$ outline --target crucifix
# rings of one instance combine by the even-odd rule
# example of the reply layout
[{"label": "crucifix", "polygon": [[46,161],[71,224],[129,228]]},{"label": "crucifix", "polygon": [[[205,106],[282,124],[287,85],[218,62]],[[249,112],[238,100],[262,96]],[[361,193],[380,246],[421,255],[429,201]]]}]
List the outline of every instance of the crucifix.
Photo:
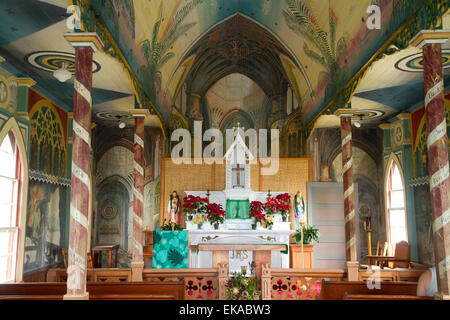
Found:
[{"label": "crucifix", "polygon": [[244,171],[246,169],[242,167],[238,163],[235,168],[232,168],[232,171],[236,173],[236,185],[233,186],[233,188],[242,188],[243,186],[242,184],[241,186],[240,176],[240,172]]}]

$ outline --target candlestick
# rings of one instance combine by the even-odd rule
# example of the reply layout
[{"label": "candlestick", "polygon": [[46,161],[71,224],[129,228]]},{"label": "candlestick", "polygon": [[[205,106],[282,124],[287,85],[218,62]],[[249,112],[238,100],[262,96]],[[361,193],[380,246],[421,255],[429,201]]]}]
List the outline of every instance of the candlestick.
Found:
[{"label": "candlestick", "polygon": [[368,249],[368,255],[372,255],[371,235],[372,230],[373,232],[371,225],[371,219],[370,217],[366,217],[365,221],[363,223],[363,228],[366,233],[367,233]]},{"label": "candlestick", "polygon": [[301,239],[301,254],[302,260],[301,258],[302,264],[302,268],[304,268],[304,255],[303,238],[303,229],[304,223],[302,222],[300,222]]}]

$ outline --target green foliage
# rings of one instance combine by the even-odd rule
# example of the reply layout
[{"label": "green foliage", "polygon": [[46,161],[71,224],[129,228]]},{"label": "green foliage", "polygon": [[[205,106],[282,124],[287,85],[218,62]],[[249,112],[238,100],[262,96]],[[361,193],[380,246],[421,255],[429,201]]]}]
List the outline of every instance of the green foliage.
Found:
[{"label": "green foliage", "polygon": [[175,266],[180,265],[183,261],[184,257],[183,256],[178,250],[174,249],[170,249],[168,255],[168,259],[174,267]]},{"label": "green foliage", "polygon": [[142,49],[143,53],[148,62],[149,69],[147,71],[149,72],[149,76],[153,79],[161,86],[162,79],[161,68],[171,59],[175,57],[174,52],[169,51],[180,36],[190,30],[197,22],[183,24],[184,20],[195,7],[203,2],[203,0],[192,0],[179,10],[177,12],[175,16],[175,23],[170,29],[165,37],[158,39],[159,32],[163,18],[162,16],[154,23],[151,40],[147,39],[142,42]]},{"label": "green foliage", "polygon": [[[166,231],[171,231],[172,229],[172,225],[170,222],[166,224],[161,227],[161,230]],[[172,230],[183,230],[180,224],[176,224],[175,222],[174,229]]]},{"label": "green foliage", "polygon": [[227,300],[259,300],[261,296],[261,292],[258,286],[258,278],[255,276],[247,277],[243,275],[243,274],[239,272],[234,274],[228,281],[226,285],[227,287]]},{"label": "green foliage", "polygon": [[306,41],[303,48],[306,55],[315,61],[319,63],[330,72],[337,72],[337,59],[346,47],[344,38],[343,37],[338,40],[336,45],[336,23],[335,19],[331,13],[329,15],[329,35],[323,30],[321,30],[317,23],[317,20],[313,12],[308,9],[303,0],[286,0],[287,4],[287,10],[283,11],[283,15],[290,29],[304,37],[307,40],[314,46],[317,51],[310,49],[306,43]]},{"label": "green foliage", "polygon": [[[307,225],[306,224],[303,228],[303,244],[310,244],[312,241],[319,242],[319,238],[320,234],[319,235],[319,230],[313,226]],[[301,231],[299,228],[294,235],[295,242],[298,244],[302,243],[301,242]]]}]

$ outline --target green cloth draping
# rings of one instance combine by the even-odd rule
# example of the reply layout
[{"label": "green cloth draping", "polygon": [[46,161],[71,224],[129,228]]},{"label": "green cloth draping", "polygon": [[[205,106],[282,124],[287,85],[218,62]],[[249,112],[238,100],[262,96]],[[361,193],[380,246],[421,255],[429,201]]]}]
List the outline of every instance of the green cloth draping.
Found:
[{"label": "green cloth draping", "polygon": [[226,218],[229,219],[249,219],[250,217],[250,211],[249,213],[250,204],[249,200],[227,200],[226,207]]}]

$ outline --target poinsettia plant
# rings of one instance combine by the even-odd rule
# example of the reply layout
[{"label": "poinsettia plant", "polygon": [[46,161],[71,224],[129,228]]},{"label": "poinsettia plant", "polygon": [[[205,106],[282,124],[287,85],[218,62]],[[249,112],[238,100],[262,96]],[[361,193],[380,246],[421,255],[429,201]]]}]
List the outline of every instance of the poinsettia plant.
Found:
[{"label": "poinsettia plant", "polygon": [[252,201],[250,204],[250,216],[255,219],[255,222],[261,222],[267,220],[263,211],[264,209],[264,205],[262,202],[258,201]]},{"label": "poinsettia plant", "polygon": [[188,215],[190,214],[205,213],[207,212],[207,206],[209,202],[208,198],[203,198],[199,196],[187,195],[189,196],[185,197],[184,196],[182,208],[183,206],[183,212]]},{"label": "poinsettia plant", "polygon": [[207,212],[207,217],[208,221],[212,224],[223,223],[225,218],[225,210],[223,210],[221,205],[216,203],[209,203],[206,210]]},{"label": "poinsettia plant", "polygon": [[266,203],[265,201],[264,208],[265,210],[268,215],[271,215],[278,212],[278,200],[274,197],[268,197]]},{"label": "poinsettia plant", "polygon": [[278,195],[274,198],[278,201],[277,208],[277,212],[281,214],[283,216],[287,216],[289,212],[290,208],[290,202],[291,198],[289,194],[287,193],[283,193]]}]

